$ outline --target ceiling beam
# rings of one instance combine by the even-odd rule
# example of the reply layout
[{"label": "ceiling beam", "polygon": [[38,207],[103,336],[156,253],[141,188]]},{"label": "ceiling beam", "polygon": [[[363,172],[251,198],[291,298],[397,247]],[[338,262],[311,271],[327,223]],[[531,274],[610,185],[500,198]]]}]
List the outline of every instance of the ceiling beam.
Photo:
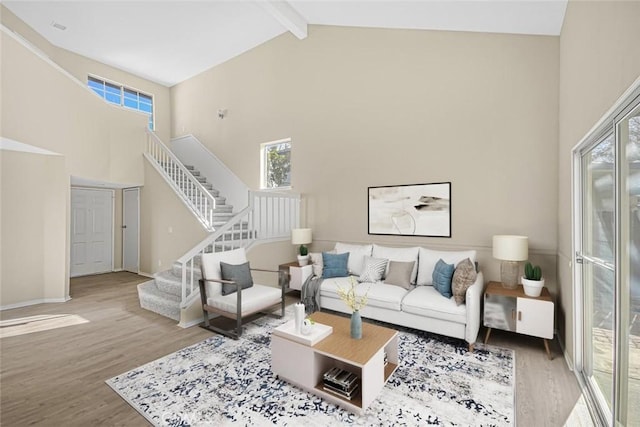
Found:
[{"label": "ceiling beam", "polygon": [[299,12],[286,1],[265,0],[257,2],[273,17],[282,25],[299,39],[305,39],[307,36],[307,21]]}]

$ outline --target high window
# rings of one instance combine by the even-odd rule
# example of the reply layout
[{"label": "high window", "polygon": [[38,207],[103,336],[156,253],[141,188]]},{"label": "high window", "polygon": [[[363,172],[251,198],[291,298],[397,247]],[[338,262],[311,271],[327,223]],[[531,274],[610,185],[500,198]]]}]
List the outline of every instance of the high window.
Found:
[{"label": "high window", "polygon": [[146,113],[149,117],[148,125],[150,130],[154,130],[153,113],[153,97],[149,95],[132,88],[127,87],[121,84],[104,80],[94,76],[88,76],[88,87],[108,102],[128,108]]},{"label": "high window", "polygon": [[291,188],[290,174],[291,170],[291,139],[285,139],[261,144],[261,189]]}]

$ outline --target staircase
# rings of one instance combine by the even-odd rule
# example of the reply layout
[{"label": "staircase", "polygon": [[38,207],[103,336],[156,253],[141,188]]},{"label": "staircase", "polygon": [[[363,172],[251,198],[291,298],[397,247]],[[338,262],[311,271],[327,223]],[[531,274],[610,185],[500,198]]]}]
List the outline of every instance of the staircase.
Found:
[{"label": "staircase", "polygon": [[[182,269],[180,264],[175,262],[171,269],[154,274],[154,280],[149,281],[138,285],[138,294],[140,302],[140,306],[145,309],[175,320],[181,322],[182,282]],[[196,280],[201,279],[200,266],[200,256],[194,263],[194,269],[193,273]]]},{"label": "staircase", "polygon": [[190,319],[184,320],[184,310],[193,304],[199,302],[200,259],[202,253],[225,251],[241,247],[248,249],[255,244],[289,239],[291,229],[299,226],[300,206],[300,195],[287,193],[248,191],[248,206],[237,212],[233,212],[233,206],[226,204],[226,198],[219,193],[195,167],[184,165],[158,138],[153,132],[147,130],[148,140],[145,157],[164,178],[194,215],[210,233],[205,239],[177,260],[170,269],[155,274],[153,280],[138,285],[138,293],[141,307],[180,322],[179,326],[188,327],[194,322]]},{"label": "staircase", "polygon": [[[178,262],[174,262],[171,269],[156,273],[153,280],[138,285],[138,293],[141,307],[180,322],[181,310],[180,306],[182,299],[182,268]],[[190,165],[184,165],[185,169],[211,194],[215,201],[215,207],[213,211],[213,227],[225,225],[233,216],[233,206],[227,205],[225,197],[221,197],[218,190],[214,189],[212,184],[207,182],[206,178],[201,176],[200,172]],[[189,187],[187,183],[179,184],[182,193],[182,197],[189,198],[192,203],[197,205],[200,199],[188,193]],[[200,255],[194,259],[193,274],[196,281],[201,278],[200,267]],[[171,178],[175,180],[176,176],[168,162],[161,166]],[[214,251],[210,246],[208,252]]]}]

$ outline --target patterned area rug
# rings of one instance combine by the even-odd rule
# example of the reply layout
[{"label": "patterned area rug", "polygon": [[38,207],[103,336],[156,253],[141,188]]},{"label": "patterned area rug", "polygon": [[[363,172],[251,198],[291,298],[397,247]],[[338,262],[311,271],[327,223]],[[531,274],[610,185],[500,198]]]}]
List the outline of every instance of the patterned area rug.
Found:
[{"label": "patterned area rug", "polygon": [[270,331],[287,320],[264,317],[247,325],[241,339],[236,341],[218,335],[108,380],[107,384],[149,421],[156,426],[182,426],[271,425],[285,426],[400,425],[493,426],[514,425],[515,385],[515,356],[514,351],[477,343],[474,353],[468,353],[464,341],[402,328],[399,335],[399,366],[379,396],[361,417],[276,378],[270,370]]}]

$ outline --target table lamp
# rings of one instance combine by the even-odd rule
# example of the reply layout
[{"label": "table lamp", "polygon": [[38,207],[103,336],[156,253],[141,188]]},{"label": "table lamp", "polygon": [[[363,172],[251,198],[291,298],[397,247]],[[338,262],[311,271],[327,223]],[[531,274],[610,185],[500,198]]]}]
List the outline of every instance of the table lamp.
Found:
[{"label": "table lamp", "polygon": [[304,246],[312,242],[312,230],[309,228],[301,228],[299,229],[292,229],[291,234],[291,238],[292,244],[296,245],[300,245],[298,258],[298,262],[300,266],[304,266],[309,263],[308,248]]},{"label": "table lamp", "polygon": [[495,235],[493,238],[493,258],[501,260],[501,280],[503,287],[510,289],[514,289],[518,286],[519,266],[519,262],[524,261],[528,259],[528,238],[525,236],[511,235]]}]

